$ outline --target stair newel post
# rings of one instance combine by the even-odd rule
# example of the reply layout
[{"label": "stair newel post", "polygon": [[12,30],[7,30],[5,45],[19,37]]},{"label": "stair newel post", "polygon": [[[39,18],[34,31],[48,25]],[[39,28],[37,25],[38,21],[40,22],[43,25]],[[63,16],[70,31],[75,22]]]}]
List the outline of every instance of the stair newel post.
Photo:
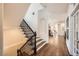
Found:
[{"label": "stair newel post", "polygon": [[36,35],[37,35],[35,31],[35,40],[34,38],[35,41],[34,46],[35,44],[34,51],[34,55],[36,55],[37,54],[36,49]]}]

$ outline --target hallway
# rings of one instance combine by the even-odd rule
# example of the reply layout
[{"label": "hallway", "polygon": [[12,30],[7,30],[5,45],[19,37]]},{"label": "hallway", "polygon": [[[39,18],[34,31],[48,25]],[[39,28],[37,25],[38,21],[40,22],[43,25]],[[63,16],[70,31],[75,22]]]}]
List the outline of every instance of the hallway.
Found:
[{"label": "hallway", "polygon": [[[33,55],[42,56],[69,56],[69,54],[70,52],[70,54],[74,56],[74,54],[77,55],[79,54],[77,53],[79,49],[78,46],[79,46],[77,42],[79,41],[78,39],[79,35],[78,37],[79,32],[78,27],[79,23],[78,25],[78,19],[75,18],[78,16],[79,10],[78,10],[79,5],[78,3],[75,7],[75,5],[71,3],[54,3],[56,4],[52,3],[36,3],[38,4],[32,3],[28,3],[30,4],[24,3],[26,4],[4,4],[4,6],[3,6],[5,10],[4,11],[4,19],[2,24],[3,29],[2,32],[3,30],[2,36],[3,34],[3,55],[10,56],[18,56],[16,55],[21,56],[19,55],[24,56],[30,55],[29,56]],[[64,39],[64,35],[66,35],[66,40]],[[54,36],[52,37],[48,38],[50,37],[48,36]],[[76,12],[77,10],[77,14],[75,14]],[[23,11],[22,12],[22,13],[19,12]],[[68,53],[68,48],[69,50],[69,51]],[[68,16],[71,15],[73,16]],[[59,37],[54,37],[57,36]],[[76,45],[75,42],[77,43]],[[67,47],[66,45],[67,43]],[[37,51],[37,55],[36,53]],[[72,11],[73,10],[75,11]]]},{"label": "hallway", "polygon": [[65,40],[64,41],[64,37],[59,36],[58,39],[53,39],[55,38],[51,37],[50,36],[49,43],[43,47],[40,51],[40,52],[37,53],[37,55],[42,56],[68,56],[69,55],[68,52]]}]

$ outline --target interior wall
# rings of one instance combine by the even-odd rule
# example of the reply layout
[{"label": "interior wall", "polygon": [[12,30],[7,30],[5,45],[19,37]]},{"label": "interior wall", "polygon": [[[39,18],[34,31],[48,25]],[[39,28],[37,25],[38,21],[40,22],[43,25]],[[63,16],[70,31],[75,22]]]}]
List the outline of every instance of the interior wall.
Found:
[{"label": "interior wall", "polygon": [[19,25],[23,18],[25,14],[25,13],[28,9],[29,4],[25,4],[24,3],[22,4],[21,4],[17,3],[19,4],[13,3],[9,4],[11,3],[5,3],[4,6],[4,18],[5,20],[3,24],[6,25],[2,27],[5,29],[13,29],[19,26]]},{"label": "interior wall", "polygon": [[[5,3],[4,6],[4,14],[3,27],[3,32],[4,46],[3,44],[4,50],[4,55],[17,55],[17,52],[18,46],[16,46],[23,42],[27,40],[27,38],[26,40],[23,34],[22,31],[19,26],[21,21],[22,21],[22,20],[24,16],[26,11],[28,10],[29,4],[23,4],[25,3],[21,4],[11,3],[12,4],[8,3]],[[13,50],[11,49],[14,48]]]},{"label": "interior wall", "polygon": [[1,2],[0,4],[0,55],[3,55],[3,33],[2,26],[3,14],[2,15],[3,11],[3,7]]},{"label": "interior wall", "polygon": [[66,23],[62,22],[64,23],[59,23],[58,26],[58,35],[60,36],[64,36],[65,32],[65,28],[64,24]]},{"label": "interior wall", "polygon": [[[48,35],[48,25],[50,25],[51,27],[55,26],[55,24],[57,24],[60,23],[60,25],[59,27],[58,30],[60,30],[60,31],[58,31],[58,34],[57,35],[60,35],[63,36],[64,35],[64,31],[65,29],[62,28],[65,26],[62,24],[62,21],[65,24],[65,20],[67,15],[67,13],[61,13],[61,14],[53,14],[48,11],[47,12],[45,8],[41,12],[39,15],[41,15],[41,16],[39,16],[39,19],[41,19],[42,20],[43,19],[44,20],[45,19],[45,21],[48,21],[46,22],[47,26],[44,31],[46,34],[43,34],[46,35],[47,38],[47,42],[49,37],[49,36],[47,36]],[[42,24],[42,22],[39,21],[39,23],[41,23]],[[47,29],[47,32],[45,32],[46,29]],[[55,35],[56,37],[56,33],[54,32]],[[41,28],[43,25],[40,26]],[[60,32],[60,31],[62,31]],[[44,26],[45,27],[45,26]],[[53,32],[53,31],[52,31]],[[42,32],[43,33],[43,32]],[[47,35],[46,34],[47,34]],[[43,35],[42,35],[43,36]]]},{"label": "interior wall", "polygon": [[[53,13],[53,14],[48,12],[47,15],[48,13],[48,17],[46,16],[48,18],[48,22],[51,27],[54,27],[56,25],[54,24],[59,24],[58,28],[59,26],[58,31],[59,29],[58,34],[59,35],[63,36],[64,34],[65,28],[64,24],[65,26],[65,20],[67,16],[67,15],[66,11],[65,13],[60,13],[62,14],[58,13],[59,14],[55,13],[57,14]],[[53,29],[52,30],[53,32]]]},{"label": "interior wall", "polygon": [[25,20],[33,30],[33,31],[37,31],[38,23],[38,10],[39,10],[43,8],[39,3],[32,3],[29,8],[28,11],[27,11],[25,16],[24,17]]},{"label": "interior wall", "polygon": [[[47,19],[42,18],[44,19],[39,19],[39,24],[38,22],[39,27],[38,25],[38,30],[39,36],[42,38],[40,39],[44,39],[47,43],[48,41],[48,24],[46,20]],[[40,25],[40,23],[41,23],[41,24]]]},{"label": "interior wall", "polygon": [[48,31],[48,20],[45,16],[45,14],[43,10],[41,10],[37,13],[39,13],[38,16],[38,35],[42,38],[40,39],[44,39],[48,44],[48,36],[49,38]]}]

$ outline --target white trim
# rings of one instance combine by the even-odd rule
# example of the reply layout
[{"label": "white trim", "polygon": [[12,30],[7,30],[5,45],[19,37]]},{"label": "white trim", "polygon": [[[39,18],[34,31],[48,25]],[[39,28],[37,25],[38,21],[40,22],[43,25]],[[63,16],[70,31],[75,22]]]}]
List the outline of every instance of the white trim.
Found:
[{"label": "white trim", "polygon": [[5,47],[5,45],[3,50],[5,50],[14,46],[16,46],[20,44],[26,42],[24,41],[20,41],[20,42],[13,44],[10,45]]},{"label": "white trim", "polygon": [[42,42],[45,40],[40,40],[42,41],[36,42],[36,46],[37,46]]},{"label": "white trim", "polygon": [[40,40],[42,38],[37,38],[36,41]]},{"label": "white trim", "polygon": [[38,48],[37,49],[38,52],[45,44],[48,44],[46,42],[43,44]]}]

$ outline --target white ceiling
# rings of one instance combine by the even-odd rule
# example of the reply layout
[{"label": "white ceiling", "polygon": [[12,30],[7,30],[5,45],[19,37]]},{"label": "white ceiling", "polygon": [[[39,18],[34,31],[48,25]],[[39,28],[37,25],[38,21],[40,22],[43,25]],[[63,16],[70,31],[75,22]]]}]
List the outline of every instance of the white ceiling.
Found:
[{"label": "white ceiling", "polygon": [[44,11],[48,13],[46,14],[50,14],[49,15],[48,17],[52,20],[53,23],[57,22],[61,22],[65,20],[67,15],[68,5],[67,3],[43,3],[42,6],[45,7]]},{"label": "white ceiling", "polygon": [[47,11],[54,13],[66,13],[68,8],[68,4],[66,3],[43,3],[42,5],[45,7]]}]

